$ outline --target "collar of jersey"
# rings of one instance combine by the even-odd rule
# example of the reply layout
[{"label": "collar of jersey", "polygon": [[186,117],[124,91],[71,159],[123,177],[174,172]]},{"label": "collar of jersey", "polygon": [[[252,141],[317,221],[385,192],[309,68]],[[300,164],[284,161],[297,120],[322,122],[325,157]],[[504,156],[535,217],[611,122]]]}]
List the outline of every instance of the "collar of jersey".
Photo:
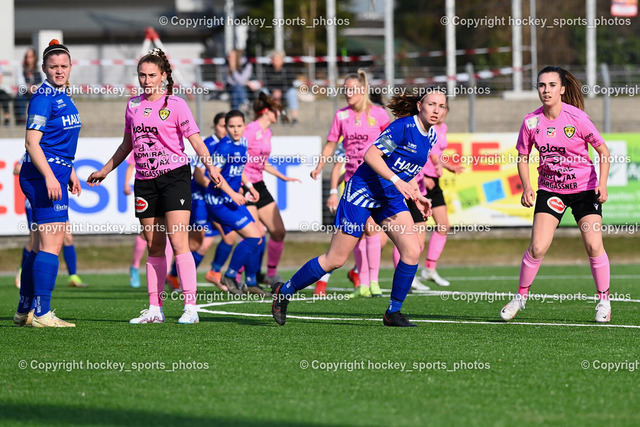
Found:
[{"label": "collar of jersey", "polygon": [[[417,128],[422,135],[426,137],[427,136],[429,136],[429,131],[426,132],[426,133],[422,130],[422,126],[420,125],[419,120],[417,115],[414,115],[413,118]],[[431,126],[430,129],[432,128]]]},{"label": "collar of jersey", "polygon": [[66,87],[58,88],[54,87],[49,81],[45,79],[43,85],[47,85],[49,87],[54,91],[58,93],[65,93],[66,89]]}]

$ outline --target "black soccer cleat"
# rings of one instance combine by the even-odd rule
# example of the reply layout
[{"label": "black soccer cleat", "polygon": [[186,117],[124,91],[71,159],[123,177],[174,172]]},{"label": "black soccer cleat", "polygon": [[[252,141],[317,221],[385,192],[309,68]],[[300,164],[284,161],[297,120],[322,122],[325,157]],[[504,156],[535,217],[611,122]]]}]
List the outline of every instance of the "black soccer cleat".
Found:
[{"label": "black soccer cleat", "polygon": [[276,282],[272,287],[273,300],[271,310],[272,315],[276,322],[280,325],[284,325],[286,322],[286,316],[288,304],[291,296],[280,293],[280,290],[283,285],[283,282]]},{"label": "black soccer cleat", "polygon": [[227,277],[226,275],[222,275],[221,279],[220,280],[221,284],[227,287],[229,293],[236,295],[242,295],[243,293],[243,289],[242,285],[237,282],[234,278]]},{"label": "black soccer cleat", "polygon": [[402,327],[415,327],[418,325],[411,323],[407,317],[399,311],[395,312],[390,312],[386,311],[383,317],[383,322],[385,326]]}]

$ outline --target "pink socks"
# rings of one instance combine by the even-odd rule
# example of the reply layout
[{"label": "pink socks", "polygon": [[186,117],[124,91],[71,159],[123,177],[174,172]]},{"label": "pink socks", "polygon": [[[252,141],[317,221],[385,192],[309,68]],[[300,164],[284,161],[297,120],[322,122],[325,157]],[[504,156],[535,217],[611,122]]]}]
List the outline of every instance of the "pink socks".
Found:
[{"label": "pink socks", "polygon": [[367,287],[369,286],[369,266],[367,257],[366,244],[366,239],[362,238],[355,247],[353,252],[356,266],[359,276],[360,284]]},{"label": "pink socks", "polygon": [[147,247],[147,242],[143,239],[141,235],[137,235],[134,244],[133,251],[132,262],[131,266],[137,269],[140,267],[140,263],[143,256]]},{"label": "pink socks", "polygon": [[528,296],[529,289],[538,271],[542,261],[544,257],[540,259],[536,259],[532,257],[527,249],[523,257],[520,273],[518,294],[524,297]]},{"label": "pink socks", "polygon": [[179,280],[185,299],[185,305],[196,305],[196,300],[197,282],[195,261],[190,251],[176,256],[175,255],[176,266]]},{"label": "pink socks", "polygon": [[443,250],[446,243],[447,237],[446,233],[443,235],[437,232],[433,232],[430,239],[428,248],[427,253],[425,265],[426,268],[432,270],[436,268],[436,264]]},{"label": "pink socks", "polygon": [[603,254],[597,257],[589,257],[589,260],[599,299],[604,300],[609,300],[610,272],[610,266],[607,254],[604,252]]},{"label": "pink socks", "polygon": [[277,273],[277,267],[280,261],[284,247],[284,241],[279,242],[269,239],[267,243],[267,257],[268,255],[267,264],[267,277],[274,277]]},{"label": "pink socks", "polygon": [[150,306],[162,307],[162,300],[161,295],[164,290],[166,275],[167,277],[167,265],[165,257],[153,257],[149,256],[147,259],[146,269],[147,279],[147,285],[149,296],[149,302]]},{"label": "pink socks", "polygon": [[378,282],[379,278],[379,273],[381,257],[381,251],[380,234],[376,233],[375,235],[371,236],[365,236],[366,246],[366,253],[368,261],[369,271],[369,281]]}]

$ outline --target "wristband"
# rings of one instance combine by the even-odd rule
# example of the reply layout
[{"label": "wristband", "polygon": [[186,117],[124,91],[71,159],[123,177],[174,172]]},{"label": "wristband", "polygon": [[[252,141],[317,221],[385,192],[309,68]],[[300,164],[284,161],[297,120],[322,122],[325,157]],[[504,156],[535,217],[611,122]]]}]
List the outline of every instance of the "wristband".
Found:
[{"label": "wristband", "polygon": [[395,185],[396,182],[400,180],[400,179],[395,173],[389,180]]},{"label": "wristband", "polygon": [[331,195],[338,194],[338,190],[336,188],[332,188],[329,193]]},{"label": "wristband", "polygon": [[248,183],[244,184],[245,188],[249,189],[253,187],[253,184],[250,182],[246,182]]}]

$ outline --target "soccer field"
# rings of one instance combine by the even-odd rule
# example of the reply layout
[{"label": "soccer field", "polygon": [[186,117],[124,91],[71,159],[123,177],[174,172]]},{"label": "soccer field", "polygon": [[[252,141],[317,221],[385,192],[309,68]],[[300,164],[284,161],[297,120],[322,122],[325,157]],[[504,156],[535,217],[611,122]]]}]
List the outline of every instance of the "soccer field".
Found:
[{"label": "soccer field", "polygon": [[329,285],[329,300],[314,300],[309,289],[290,304],[287,325],[279,327],[270,316],[270,301],[231,300],[211,287],[199,287],[200,325],[178,325],[182,302],[176,296],[165,301],[166,324],[128,325],[128,321],[147,305],[146,288],[130,289],[126,274],[82,275],[91,286],[85,289],[66,288],[66,276],[59,277],[52,304],[60,318],[78,323],[76,328],[53,329],[13,328],[12,317],[18,302],[12,277],[1,277],[2,337],[0,372],[0,424],[5,425],[361,425],[640,425],[637,397],[640,371],[640,294],[633,285],[640,277],[640,267],[632,265],[612,266],[611,294],[621,300],[612,302],[612,322],[607,325],[594,324],[595,289],[588,266],[542,266],[526,308],[508,325],[499,320],[499,311],[517,288],[518,267],[441,268],[439,273],[453,282],[451,287],[408,296],[403,310],[418,328],[383,328],[381,317],[387,306],[392,270],[381,271],[381,286],[386,289],[384,298],[346,300],[350,286],[343,268],[335,273]]}]

